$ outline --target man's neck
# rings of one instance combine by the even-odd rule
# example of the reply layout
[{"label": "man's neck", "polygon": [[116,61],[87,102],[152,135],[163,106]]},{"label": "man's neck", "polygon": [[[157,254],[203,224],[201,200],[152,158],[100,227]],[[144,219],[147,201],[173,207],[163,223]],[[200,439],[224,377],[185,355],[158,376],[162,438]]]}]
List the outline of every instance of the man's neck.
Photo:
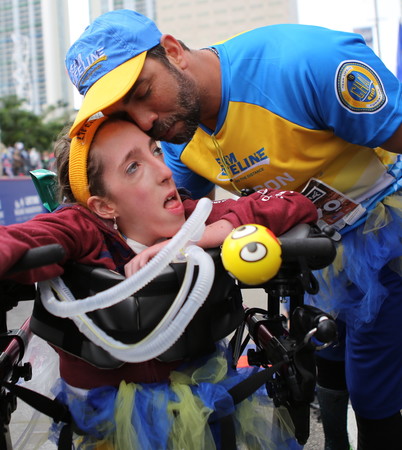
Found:
[{"label": "man's neck", "polygon": [[194,51],[194,73],[197,79],[199,89],[201,108],[201,123],[213,131],[216,127],[221,100],[221,79],[220,60],[216,53],[206,49]]}]

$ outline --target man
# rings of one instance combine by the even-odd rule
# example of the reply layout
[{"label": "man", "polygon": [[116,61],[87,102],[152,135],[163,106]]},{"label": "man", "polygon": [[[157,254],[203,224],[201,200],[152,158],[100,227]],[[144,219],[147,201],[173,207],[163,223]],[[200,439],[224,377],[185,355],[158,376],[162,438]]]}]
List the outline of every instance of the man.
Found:
[{"label": "man", "polygon": [[347,383],[357,418],[360,449],[400,449],[402,440],[402,351],[402,328],[399,321],[402,316],[402,243],[400,237],[402,222],[402,163],[397,153],[402,153],[402,91],[400,83],[365,44],[361,36],[302,25],[276,25],[253,30],[206,49],[191,50],[171,35],[162,35],[153,22],[134,11],[121,10],[104,14],[92,24],[69,50],[66,61],[71,80],[85,97],[71,131],[72,136],[90,116],[100,111],[106,114],[124,110],[146,132],[155,139],[163,141],[165,160],[173,171],[176,183],[189,189],[195,197],[209,195],[216,184],[239,196],[244,189],[261,189],[267,187],[301,190],[317,204],[323,222],[332,225],[343,233],[337,260],[327,273],[322,274],[319,302],[327,301],[347,323],[346,354]]}]

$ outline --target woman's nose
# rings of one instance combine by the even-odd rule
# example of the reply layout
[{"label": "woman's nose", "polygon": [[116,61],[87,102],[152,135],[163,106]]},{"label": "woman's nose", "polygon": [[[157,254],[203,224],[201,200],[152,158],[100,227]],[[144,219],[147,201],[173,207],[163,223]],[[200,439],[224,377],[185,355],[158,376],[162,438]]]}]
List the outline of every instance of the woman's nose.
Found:
[{"label": "woman's nose", "polygon": [[157,159],[156,161],[155,170],[157,171],[158,181],[162,183],[171,179],[173,175],[171,170],[161,159]]}]

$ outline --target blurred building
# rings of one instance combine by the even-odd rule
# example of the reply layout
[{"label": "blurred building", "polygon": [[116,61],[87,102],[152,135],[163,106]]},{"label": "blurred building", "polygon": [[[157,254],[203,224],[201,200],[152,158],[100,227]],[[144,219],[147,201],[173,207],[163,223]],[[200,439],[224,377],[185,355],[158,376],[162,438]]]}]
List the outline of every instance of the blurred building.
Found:
[{"label": "blurred building", "polygon": [[89,12],[91,21],[99,15],[112,10],[126,8],[135,10],[155,20],[161,31],[174,35],[182,40],[191,47],[197,48],[221,40],[248,29],[275,23],[297,23],[297,0],[168,0],[89,0]]},{"label": "blurred building", "polygon": [[197,48],[211,44],[248,30],[262,26],[279,23],[298,23],[297,0],[176,0],[174,1],[158,1],[156,8],[156,21],[162,33],[171,34],[185,42],[190,47]]},{"label": "blurred building", "polygon": [[155,4],[158,0],[88,0],[89,13],[90,21],[92,21],[97,17],[102,14],[109,11],[120,9],[131,9],[139,12],[155,20]]},{"label": "blurred building", "polygon": [[26,100],[26,108],[38,114],[51,105],[63,104],[72,105],[73,97],[71,88],[67,82],[64,66],[64,57],[69,45],[69,27],[67,2],[63,0],[1,0],[0,5],[0,97],[13,94]]}]

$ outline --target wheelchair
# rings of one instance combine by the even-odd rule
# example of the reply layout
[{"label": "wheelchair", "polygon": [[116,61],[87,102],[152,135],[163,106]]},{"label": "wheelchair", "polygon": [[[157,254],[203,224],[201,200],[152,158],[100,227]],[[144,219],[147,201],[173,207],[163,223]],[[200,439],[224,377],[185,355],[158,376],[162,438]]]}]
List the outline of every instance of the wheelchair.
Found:
[{"label": "wheelchair", "polygon": [[[236,405],[264,385],[275,406],[284,406],[288,411],[295,427],[295,436],[298,443],[303,446],[309,438],[309,409],[314,397],[316,376],[314,352],[336,340],[336,326],[332,317],[317,308],[304,304],[304,293],[317,293],[319,287],[312,272],[330,265],[335,256],[335,249],[330,230],[322,231],[314,226],[300,225],[280,238],[283,262],[276,276],[263,284],[255,286],[244,285],[229,275],[221,263],[220,249],[209,250],[215,265],[215,278],[208,297],[175,344],[157,357],[166,362],[197,357],[210,353],[214,348],[216,342],[230,335],[234,365],[249,343],[248,364],[262,369],[229,391]],[[69,430],[66,440],[58,448],[67,448],[74,424],[70,413],[65,406],[16,384],[22,378],[28,380],[32,375],[29,363],[20,364],[32,332],[55,347],[80,358],[98,367],[109,369],[119,367],[123,362],[95,344],[80,332],[71,320],[53,316],[44,307],[36,287],[1,281],[1,315],[0,398],[0,448],[11,449],[9,422],[18,397],[40,411],[65,424]],[[184,270],[182,263],[171,263],[153,282],[116,305],[89,313],[91,319],[111,336],[127,343],[139,341],[155,328],[170,306],[182,282]],[[124,277],[112,271],[73,263],[66,266],[63,280],[78,299],[120,284]],[[57,245],[30,250],[13,271],[24,270],[60,261],[64,250]],[[6,313],[20,301],[36,297],[31,318],[18,330],[7,330]],[[263,289],[267,295],[267,309],[250,308],[243,304],[242,289]],[[289,302],[289,320],[280,311],[280,305],[284,298]],[[232,438],[230,444],[235,448]],[[223,448],[231,448],[229,444]]]}]

